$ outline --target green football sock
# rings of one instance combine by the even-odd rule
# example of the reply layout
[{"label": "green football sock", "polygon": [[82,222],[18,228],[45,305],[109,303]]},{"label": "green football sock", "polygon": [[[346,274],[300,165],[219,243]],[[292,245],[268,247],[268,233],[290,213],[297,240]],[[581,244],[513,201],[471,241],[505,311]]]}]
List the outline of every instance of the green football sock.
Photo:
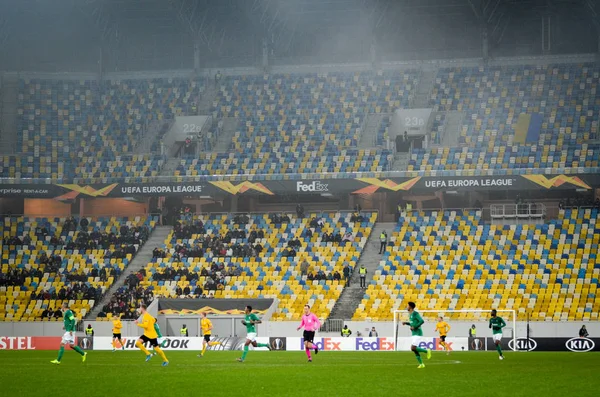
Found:
[{"label": "green football sock", "polygon": [[502,356],[503,355],[501,347],[501,345],[499,344],[496,345],[496,350],[497,350],[500,356]]},{"label": "green football sock", "polygon": [[244,360],[249,350],[248,345],[245,345],[243,351],[243,353],[241,359]]},{"label": "green football sock", "polygon": [[63,356],[64,352],[64,346],[61,346],[58,353],[58,358],[56,359],[60,362]]},{"label": "green football sock", "polygon": [[75,351],[81,355],[83,356],[85,353],[80,347],[76,346],[74,346],[73,349]]},{"label": "green football sock", "polygon": [[416,356],[417,360],[419,363],[420,364],[424,363],[423,362],[421,357],[420,354],[417,353]]},{"label": "green football sock", "polygon": [[422,353],[427,353],[427,349],[421,348],[422,347],[417,347],[416,350],[417,352]]},{"label": "green football sock", "polygon": [[261,343],[257,343],[257,347],[269,347],[269,344]]}]

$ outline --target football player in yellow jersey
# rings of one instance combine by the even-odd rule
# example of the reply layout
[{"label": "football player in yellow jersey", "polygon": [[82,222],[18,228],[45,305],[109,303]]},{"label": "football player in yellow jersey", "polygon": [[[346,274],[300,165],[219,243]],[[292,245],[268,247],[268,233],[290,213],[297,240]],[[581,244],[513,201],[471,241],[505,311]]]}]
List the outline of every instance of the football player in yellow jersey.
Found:
[{"label": "football player in yellow jersey", "polygon": [[203,348],[201,354],[197,357],[203,357],[208,346],[213,346],[220,345],[222,342],[211,342],[210,339],[212,334],[212,330],[213,326],[211,321],[207,317],[207,313],[202,313],[201,326],[202,331],[204,339],[203,344]]},{"label": "football player in yellow jersey", "polygon": [[120,315],[116,313],[113,316],[113,342],[112,340],[113,350],[111,351],[115,352],[116,350],[116,345],[117,339],[120,344],[123,351],[124,350],[125,350],[124,342],[122,340],[122,336],[121,332],[122,328],[122,323],[120,319]]},{"label": "football player in yellow jersey", "polygon": [[448,323],[443,320],[443,317],[440,316],[436,325],[435,332],[439,332],[441,341],[440,343],[444,348],[448,355],[450,354],[449,347],[445,340],[448,333],[451,327],[450,327]]},{"label": "football player in yellow jersey", "polygon": [[142,304],[139,310],[141,314],[141,323],[136,319],[135,324],[144,329],[144,334],[137,340],[136,345],[146,356],[146,361],[149,361],[153,357],[143,344],[149,343],[153,348],[161,357],[163,360],[162,366],[167,366],[169,362],[161,348],[160,348],[157,340],[158,336],[155,327],[155,318],[145,311],[147,309],[146,305]]}]

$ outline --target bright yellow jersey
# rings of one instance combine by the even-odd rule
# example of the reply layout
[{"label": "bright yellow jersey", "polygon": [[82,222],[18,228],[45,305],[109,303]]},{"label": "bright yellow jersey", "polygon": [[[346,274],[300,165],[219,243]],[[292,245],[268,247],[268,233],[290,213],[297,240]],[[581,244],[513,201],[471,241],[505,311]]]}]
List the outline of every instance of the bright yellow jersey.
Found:
[{"label": "bright yellow jersey", "polygon": [[448,323],[444,321],[440,321],[442,322],[438,322],[436,325],[435,331],[440,332],[438,333],[442,336],[447,336],[448,333],[450,329],[450,327]]},{"label": "bright yellow jersey", "polygon": [[211,321],[207,318],[203,318],[201,321],[202,334],[205,335],[211,335],[212,329],[212,325]]},{"label": "bright yellow jersey", "polygon": [[121,333],[122,325],[121,320],[118,318],[117,318],[112,321],[113,323],[113,334],[119,334]]},{"label": "bright yellow jersey", "polygon": [[156,332],[154,325],[155,321],[156,321],[153,316],[146,312],[142,317],[142,321],[138,323],[138,326],[144,329],[144,336],[145,336],[150,339],[154,339],[158,338],[158,334]]}]

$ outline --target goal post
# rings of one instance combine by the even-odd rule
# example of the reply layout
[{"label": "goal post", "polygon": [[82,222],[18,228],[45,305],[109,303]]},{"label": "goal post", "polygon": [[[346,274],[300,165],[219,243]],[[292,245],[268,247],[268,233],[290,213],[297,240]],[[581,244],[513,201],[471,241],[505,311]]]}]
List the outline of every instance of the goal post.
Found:
[{"label": "goal post", "polygon": [[[474,324],[476,331],[476,337],[481,340],[485,340],[492,337],[492,331],[488,328],[491,310],[477,309],[447,310],[417,310],[425,322],[423,326],[423,339],[439,338],[439,333],[433,331],[440,316],[450,325],[449,339],[456,338],[468,339],[469,335],[469,329]],[[512,339],[512,343],[509,344],[511,350],[517,350],[517,333],[516,310],[500,309],[496,309],[497,315],[503,318],[507,325],[503,331],[503,338]],[[408,311],[404,310],[394,310],[393,313],[394,342],[395,350],[400,350],[401,342],[401,338],[412,336],[408,326],[403,326],[402,323],[408,321],[409,315]],[[482,347],[485,349],[485,343]]]}]

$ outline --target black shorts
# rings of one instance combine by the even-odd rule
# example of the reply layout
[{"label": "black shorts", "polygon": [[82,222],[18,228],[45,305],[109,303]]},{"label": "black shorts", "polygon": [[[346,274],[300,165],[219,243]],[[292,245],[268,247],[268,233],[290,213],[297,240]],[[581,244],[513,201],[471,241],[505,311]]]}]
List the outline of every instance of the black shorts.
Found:
[{"label": "black shorts", "polygon": [[441,341],[445,342],[446,336],[447,335],[441,335],[440,337]]},{"label": "black shorts", "polygon": [[117,333],[113,333],[113,339],[120,339],[122,338],[122,334],[121,333],[115,334]]},{"label": "black shorts", "polygon": [[204,334],[206,335],[203,336],[205,341],[208,342],[210,342],[211,337],[210,333],[209,335]]},{"label": "black shorts", "polygon": [[306,331],[306,329],[303,333],[303,336],[304,340],[312,343],[314,340],[315,335],[315,331]]},{"label": "black shorts", "polygon": [[157,339],[158,338],[148,338],[147,336],[143,335],[138,338],[143,341],[144,344],[149,343],[150,343],[151,347],[158,347],[159,345]]}]

